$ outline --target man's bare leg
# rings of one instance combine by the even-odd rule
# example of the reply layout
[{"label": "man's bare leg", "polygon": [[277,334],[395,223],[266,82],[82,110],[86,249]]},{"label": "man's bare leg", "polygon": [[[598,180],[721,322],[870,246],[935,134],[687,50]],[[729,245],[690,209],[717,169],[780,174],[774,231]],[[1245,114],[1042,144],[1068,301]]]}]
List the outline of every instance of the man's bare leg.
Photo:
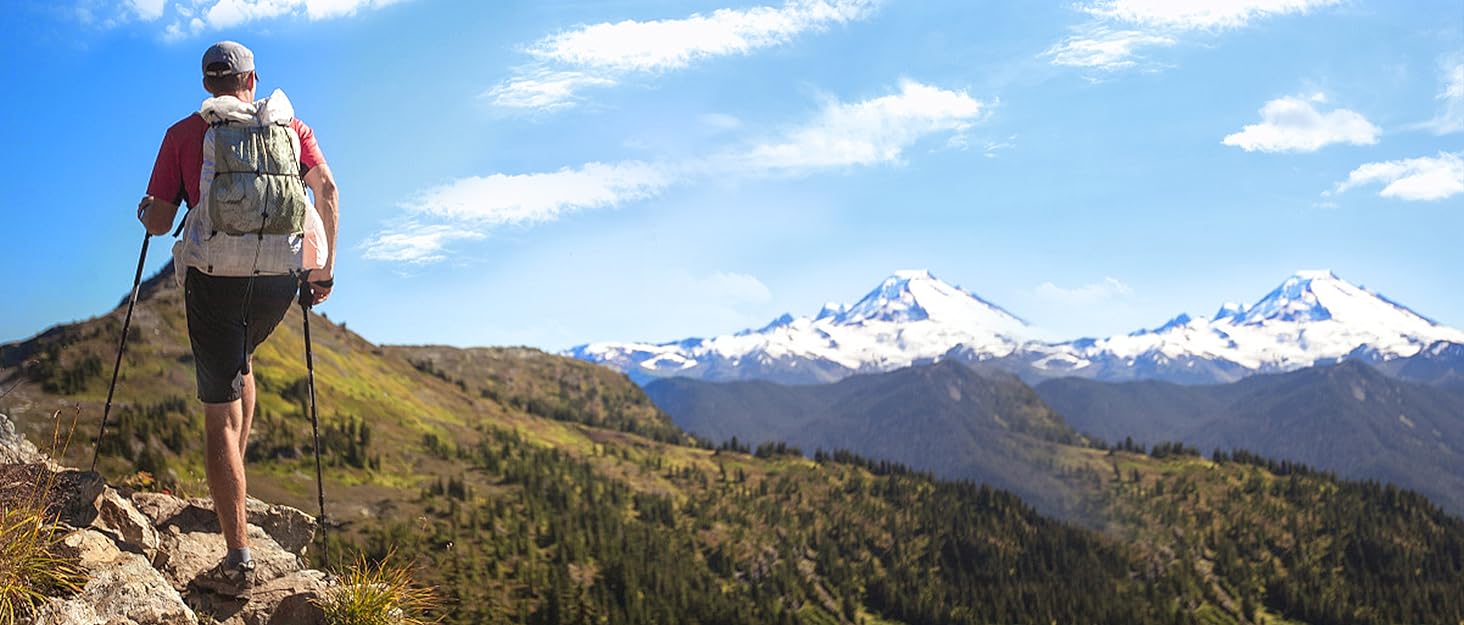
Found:
[{"label": "man's bare leg", "polygon": [[246,482],[241,451],[243,438],[241,430],[246,427],[241,400],[226,403],[205,404],[206,430],[206,467],[207,479],[222,532],[229,550],[247,547],[245,507]]},{"label": "man's bare leg", "polygon": [[242,406],[242,424],[238,441],[240,457],[243,458],[247,456],[247,447],[256,405],[256,393],[255,380],[251,367],[251,372],[242,376],[241,402]]}]

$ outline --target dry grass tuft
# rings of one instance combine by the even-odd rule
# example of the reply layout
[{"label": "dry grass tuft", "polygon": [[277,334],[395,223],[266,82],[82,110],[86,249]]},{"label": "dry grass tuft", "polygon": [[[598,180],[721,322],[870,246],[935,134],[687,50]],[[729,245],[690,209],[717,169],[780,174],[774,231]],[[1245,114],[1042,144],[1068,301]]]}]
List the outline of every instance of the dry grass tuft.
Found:
[{"label": "dry grass tuft", "polygon": [[437,598],[431,589],[417,585],[413,579],[410,566],[392,564],[393,553],[389,553],[379,563],[373,564],[360,554],[338,581],[338,585],[325,592],[315,603],[323,610],[327,625],[426,625],[439,622],[440,618],[429,618],[429,613],[439,612]]},{"label": "dry grass tuft", "polygon": [[[54,483],[53,473],[51,478],[38,483],[29,497],[12,505],[0,505],[0,624],[13,623],[49,597],[79,592],[87,580],[86,574],[73,559],[61,555],[60,544],[68,530],[56,516],[47,514],[45,502]],[[55,416],[56,424],[52,442],[53,455],[64,452],[75,429],[76,419],[75,415],[63,438],[59,411]]]}]

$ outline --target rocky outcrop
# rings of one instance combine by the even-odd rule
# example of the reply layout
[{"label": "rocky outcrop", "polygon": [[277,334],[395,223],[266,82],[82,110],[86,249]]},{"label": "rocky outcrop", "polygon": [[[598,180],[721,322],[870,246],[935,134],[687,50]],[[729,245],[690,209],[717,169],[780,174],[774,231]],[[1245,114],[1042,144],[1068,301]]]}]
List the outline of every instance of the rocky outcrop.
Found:
[{"label": "rocky outcrop", "polygon": [[314,535],[315,519],[299,510],[249,499],[247,509],[248,533],[257,565],[254,589],[248,601],[222,596],[196,586],[193,579],[214,566],[227,552],[210,500],[186,500],[160,493],[127,492],[107,486],[97,474],[58,467],[17,434],[5,415],[0,415],[0,505],[37,501],[38,493],[50,513],[57,515],[67,532],[59,547],[63,555],[77,562],[89,580],[75,596],[52,598],[22,622],[34,625],[189,625],[219,623],[227,625],[310,625],[323,623],[323,616],[313,602],[332,584],[325,573],[305,568],[304,557]]}]

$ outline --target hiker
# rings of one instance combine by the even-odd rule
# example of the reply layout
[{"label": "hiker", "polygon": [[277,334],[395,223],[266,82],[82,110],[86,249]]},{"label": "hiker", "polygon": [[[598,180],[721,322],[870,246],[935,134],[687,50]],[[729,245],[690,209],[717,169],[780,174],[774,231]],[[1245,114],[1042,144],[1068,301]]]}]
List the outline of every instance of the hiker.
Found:
[{"label": "hiker", "polygon": [[[257,77],[252,51],[237,42],[225,41],[209,46],[202,59],[203,86],[211,95],[197,111],[171,126],[165,135],[137,216],[151,235],[169,232],[180,204],[186,201],[189,208],[173,250],[175,269],[185,294],[188,331],[196,370],[197,394],[205,413],[207,479],[228,553],[216,567],[197,578],[194,584],[227,595],[248,597],[253,581],[254,566],[246,534],[246,480],[243,462],[257,397],[250,363],[253,352],[283,318],[299,292],[305,304],[320,304],[332,290],[339,199],[333,177],[311,128],[296,118],[290,100],[279,90],[256,102]],[[304,193],[306,185],[313,195],[313,205]]]}]

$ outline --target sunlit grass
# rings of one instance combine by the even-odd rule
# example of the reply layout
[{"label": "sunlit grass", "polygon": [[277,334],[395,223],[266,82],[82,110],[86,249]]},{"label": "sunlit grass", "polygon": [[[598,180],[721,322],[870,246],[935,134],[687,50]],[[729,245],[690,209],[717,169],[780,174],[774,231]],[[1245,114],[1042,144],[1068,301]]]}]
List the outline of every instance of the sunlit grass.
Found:
[{"label": "sunlit grass", "polygon": [[42,507],[31,504],[0,510],[0,623],[12,623],[52,595],[77,593],[85,583],[87,577],[74,562],[58,554],[58,546],[66,531],[55,518],[48,518]]},{"label": "sunlit grass", "polygon": [[433,613],[439,612],[437,598],[431,589],[416,585],[409,566],[391,563],[393,554],[389,553],[379,563],[373,564],[360,554],[339,578],[338,585],[325,592],[315,603],[323,610],[327,625],[425,625],[438,622],[441,617],[429,617]]},{"label": "sunlit grass", "polygon": [[[59,547],[67,531],[56,515],[48,515],[45,504],[54,485],[54,474],[41,481],[27,499],[0,508],[0,623],[13,623],[52,596],[77,593],[87,581],[86,574],[73,559],[63,556]],[[53,434],[52,453],[64,452],[75,426],[75,416],[66,431],[63,443],[59,411],[55,416],[57,426]]]}]

